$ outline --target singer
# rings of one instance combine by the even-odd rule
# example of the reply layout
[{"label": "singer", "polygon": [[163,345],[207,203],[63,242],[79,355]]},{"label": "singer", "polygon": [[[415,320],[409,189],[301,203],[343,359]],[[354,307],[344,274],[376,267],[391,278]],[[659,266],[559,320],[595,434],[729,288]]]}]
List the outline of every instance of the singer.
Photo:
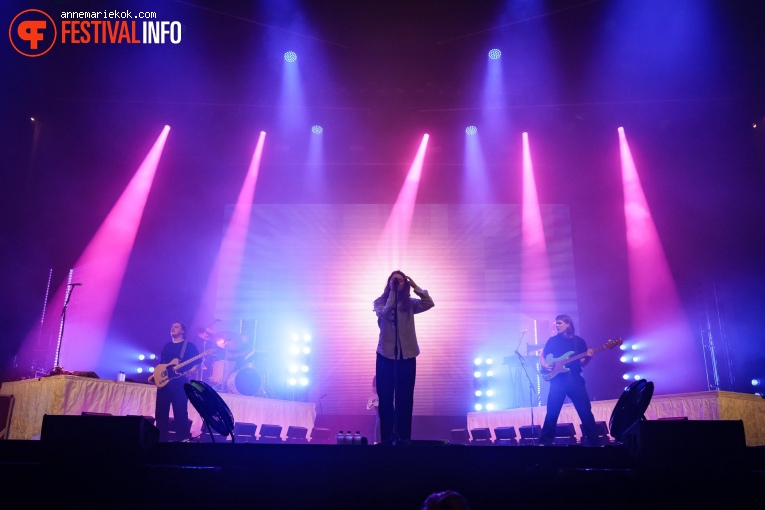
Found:
[{"label": "singer", "polygon": [[[380,438],[382,444],[407,444],[411,442],[411,432],[414,392],[416,373],[416,358],[420,353],[416,335],[414,315],[432,309],[434,303],[427,290],[423,290],[409,277],[397,269],[390,274],[383,292],[373,303],[373,309],[377,316],[379,335],[376,357],[376,379],[379,398]],[[419,297],[415,298],[410,295],[411,289]]]}]

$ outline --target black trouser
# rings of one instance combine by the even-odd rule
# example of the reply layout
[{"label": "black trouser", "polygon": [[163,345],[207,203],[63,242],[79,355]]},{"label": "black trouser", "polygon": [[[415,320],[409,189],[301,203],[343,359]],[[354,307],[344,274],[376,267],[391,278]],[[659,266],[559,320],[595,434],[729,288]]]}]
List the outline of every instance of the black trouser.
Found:
[{"label": "black trouser", "polygon": [[591,410],[591,403],[585,385],[585,381],[580,373],[564,372],[557,375],[550,382],[550,388],[547,401],[547,410],[539,442],[546,445],[552,444],[555,437],[556,426],[565,398],[569,397],[576,410],[581,422],[583,434],[591,444],[597,444],[598,436],[594,416]]},{"label": "black trouser", "polygon": [[183,385],[186,380],[185,378],[172,379],[166,386],[157,389],[155,417],[156,425],[160,432],[159,441],[163,442],[168,440],[169,427],[169,413],[172,406],[174,420],[173,420],[175,436],[176,441],[182,441],[190,438],[190,426],[188,422],[188,398],[184,390]]},{"label": "black trouser", "polygon": [[413,408],[413,401],[416,373],[416,358],[394,360],[383,357],[378,353],[376,359],[376,381],[379,400],[380,438],[382,443],[393,440],[410,440]]}]

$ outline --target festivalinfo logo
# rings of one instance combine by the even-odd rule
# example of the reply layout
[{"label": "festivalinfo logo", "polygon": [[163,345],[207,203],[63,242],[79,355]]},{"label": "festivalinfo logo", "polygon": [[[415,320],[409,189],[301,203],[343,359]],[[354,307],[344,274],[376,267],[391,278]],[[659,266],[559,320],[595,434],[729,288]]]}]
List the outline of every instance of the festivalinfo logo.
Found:
[{"label": "festivalinfo logo", "polygon": [[19,53],[27,57],[39,57],[49,52],[56,43],[70,45],[115,44],[180,44],[182,39],[182,24],[178,21],[156,21],[157,13],[149,11],[134,12],[129,10],[66,11],[54,16],[37,9],[27,9],[17,14],[10,23],[9,38],[12,46]]}]

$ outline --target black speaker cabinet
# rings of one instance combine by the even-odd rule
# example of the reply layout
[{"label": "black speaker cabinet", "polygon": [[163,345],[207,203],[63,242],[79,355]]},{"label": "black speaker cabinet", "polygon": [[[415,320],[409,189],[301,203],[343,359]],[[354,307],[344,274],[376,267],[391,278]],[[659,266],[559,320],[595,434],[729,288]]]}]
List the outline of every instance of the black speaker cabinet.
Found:
[{"label": "black speaker cabinet", "polygon": [[125,463],[140,462],[144,460],[149,450],[159,442],[159,431],[149,420],[142,416],[76,415],[44,415],[40,439],[44,462],[62,462]]},{"label": "black speaker cabinet", "polygon": [[623,444],[637,459],[640,466],[670,470],[678,468],[687,469],[733,469],[742,465],[746,447],[743,420],[641,420],[634,424],[625,432]]}]

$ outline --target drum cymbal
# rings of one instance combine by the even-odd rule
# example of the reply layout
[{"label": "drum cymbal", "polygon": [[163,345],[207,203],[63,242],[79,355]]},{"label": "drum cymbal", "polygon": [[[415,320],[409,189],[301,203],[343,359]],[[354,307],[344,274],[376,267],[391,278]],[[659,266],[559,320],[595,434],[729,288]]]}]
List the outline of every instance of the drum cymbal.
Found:
[{"label": "drum cymbal", "polygon": [[243,344],[241,336],[237,333],[232,332],[228,331],[224,331],[217,334],[215,338],[215,342],[217,346],[221,348],[225,348],[231,350],[236,350],[240,349],[242,344]]}]

